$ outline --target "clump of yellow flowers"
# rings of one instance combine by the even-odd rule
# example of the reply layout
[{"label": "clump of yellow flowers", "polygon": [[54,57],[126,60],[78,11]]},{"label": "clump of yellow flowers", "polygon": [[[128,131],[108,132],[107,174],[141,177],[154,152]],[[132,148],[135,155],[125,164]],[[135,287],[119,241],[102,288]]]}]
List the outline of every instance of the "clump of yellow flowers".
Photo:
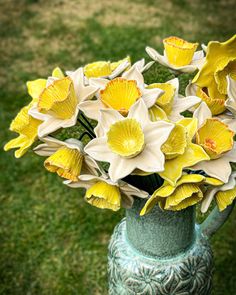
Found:
[{"label": "clump of yellow flowers", "polygon": [[[22,108],[10,125],[10,130],[19,134],[4,145],[5,150],[15,149],[15,157],[21,158],[31,147],[36,154],[46,157],[44,165],[47,170],[58,175],[66,186],[86,189],[85,200],[90,204],[99,208],[117,211],[122,207],[131,208],[135,197],[148,199],[139,214],[147,214],[155,205],[164,210],[178,211],[201,202],[202,213],[206,211],[214,198],[221,212],[236,199],[236,174],[232,167],[236,160],[236,146],[234,141],[236,129],[236,35],[224,42],[212,41],[198,51],[199,44],[171,36],[163,40],[163,54],[150,47],[146,47],[146,51],[152,60],[148,63],[143,59],[132,64],[129,56],[117,61],[95,61],[80,67],[74,71],[63,72],[60,68],[55,68],[49,77],[27,82],[28,92],[32,99],[28,105]],[[173,79],[163,82],[154,76],[152,84],[146,84],[143,73],[151,68],[156,61],[170,70]],[[178,92],[182,73],[195,73],[194,77],[186,87],[184,96]],[[68,130],[66,140],[60,140],[60,132],[63,128]],[[77,135],[74,131],[72,139],[68,134],[73,126],[77,126]]]}]

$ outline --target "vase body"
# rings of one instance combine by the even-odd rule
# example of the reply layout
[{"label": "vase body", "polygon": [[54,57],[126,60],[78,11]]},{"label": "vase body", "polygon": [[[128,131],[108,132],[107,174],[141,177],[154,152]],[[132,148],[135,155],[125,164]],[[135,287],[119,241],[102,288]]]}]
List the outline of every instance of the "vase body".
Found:
[{"label": "vase body", "polygon": [[109,295],[188,295],[192,294],[197,295],[211,295],[213,261],[212,252],[207,238],[203,235],[199,226],[195,224],[195,207],[190,207],[179,212],[163,211],[156,205],[151,212],[144,216],[140,217],[139,213],[145,202],[143,199],[135,199],[132,209],[127,210],[126,217],[116,227],[112,236],[109,247],[108,263],[109,283]]}]

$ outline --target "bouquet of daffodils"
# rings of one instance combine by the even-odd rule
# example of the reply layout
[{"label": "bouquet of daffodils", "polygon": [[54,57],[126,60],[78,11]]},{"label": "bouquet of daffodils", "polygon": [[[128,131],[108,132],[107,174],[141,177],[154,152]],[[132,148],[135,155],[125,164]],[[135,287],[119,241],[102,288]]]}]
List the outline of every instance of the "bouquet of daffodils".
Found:
[{"label": "bouquet of daffodils", "polygon": [[[146,64],[144,59],[132,64],[129,57],[116,62],[100,61],[88,64],[74,71],[63,72],[58,68],[54,69],[51,76],[46,79],[39,79],[27,82],[28,93],[33,99],[28,105],[22,108],[10,125],[10,130],[20,134],[5,145],[4,150],[16,148],[15,155],[18,158],[24,155],[31,146],[36,154],[46,157],[44,165],[47,170],[58,174],[66,185],[73,188],[86,188],[85,199],[91,205],[116,211],[122,207],[131,208],[135,197],[147,200],[140,213],[142,216],[158,205],[163,210],[181,210],[201,202],[201,212],[206,212],[214,198],[221,212],[236,198],[236,174],[233,169],[236,158],[236,147],[234,140],[236,129],[236,35],[224,43],[212,41],[206,46],[202,44],[202,50],[196,51],[198,45],[176,37],[169,37],[163,40],[164,50],[162,55],[154,49],[147,46],[146,51],[152,61]],[[167,67],[174,78],[161,84],[156,76],[155,84],[146,85],[143,73],[149,70],[155,62]],[[179,94],[179,80],[181,73],[194,73],[185,91],[185,96]],[[60,140],[61,130],[78,126],[76,137]]]}]

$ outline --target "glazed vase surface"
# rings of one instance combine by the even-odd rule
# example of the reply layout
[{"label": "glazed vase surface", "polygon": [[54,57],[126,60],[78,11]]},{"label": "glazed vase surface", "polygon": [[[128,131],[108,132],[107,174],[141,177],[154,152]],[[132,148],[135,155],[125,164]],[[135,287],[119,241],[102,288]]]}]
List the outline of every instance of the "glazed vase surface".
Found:
[{"label": "glazed vase surface", "polygon": [[213,257],[208,237],[224,222],[229,213],[222,216],[215,212],[207,222],[206,228],[200,226],[195,223],[195,207],[193,206],[181,211],[176,212],[168,211],[163,211],[156,205],[151,212],[141,217],[139,213],[146,200],[139,199],[135,199],[134,206],[126,211],[126,217],[116,226],[109,245],[108,264],[109,288],[109,295],[207,295],[211,294],[212,285]]}]

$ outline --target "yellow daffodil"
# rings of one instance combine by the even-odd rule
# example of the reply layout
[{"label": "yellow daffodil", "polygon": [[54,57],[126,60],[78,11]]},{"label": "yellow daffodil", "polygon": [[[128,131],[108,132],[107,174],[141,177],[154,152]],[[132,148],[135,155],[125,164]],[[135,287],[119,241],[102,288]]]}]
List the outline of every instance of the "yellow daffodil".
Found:
[{"label": "yellow daffodil", "polygon": [[188,207],[196,204],[203,199],[203,193],[200,186],[203,184],[209,184],[220,185],[223,183],[217,179],[205,177],[201,175],[197,174],[190,174],[186,175],[183,175],[177,182],[175,186],[170,185],[165,181],[163,185],[154,192],[152,196],[148,200],[143,208],[140,213],[141,216],[147,213],[158,203],[161,208],[165,210],[178,211],[184,209]]},{"label": "yellow daffodil", "polygon": [[208,212],[207,211],[211,203],[214,198],[215,197],[219,210],[222,211],[233,202],[236,197],[236,172],[234,172],[230,175],[228,183],[222,185],[215,188],[209,188],[206,193],[204,199],[202,203],[201,208],[202,213]]},{"label": "yellow daffodil", "polygon": [[39,137],[43,137],[61,128],[65,128],[73,126],[76,124],[80,105],[81,102],[88,99],[91,99],[97,90],[97,88],[93,86],[85,86],[84,81],[83,69],[81,68],[76,71],[69,74],[71,75],[60,79],[55,79],[49,83],[49,84],[43,91],[40,95],[37,103],[31,108],[29,112],[31,116],[35,118],[43,121],[38,130]]},{"label": "yellow daffodil", "polygon": [[83,146],[81,142],[75,139],[68,139],[64,142],[51,137],[46,137],[42,140],[45,142],[41,144],[34,149],[35,153],[42,156],[50,156],[45,160],[44,165],[47,170],[51,172],[56,173],[63,178],[73,181],[77,181],[79,176],[82,174],[92,173],[96,175],[99,168],[96,162],[91,158],[83,152]]},{"label": "yellow daffodil", "polygon": [[90,204],[96,207],[103,209],[110,209],[117,212],[121,207],[128,208],[132,207],[133,201],[134,196],[141,198],[148,198],[148,193],[144,191],[140,190],[133,186],[123,181],[114,182],[109,179],[107,175],[103,173],[101,176],[87,175],[80,175],[78,182],[65,181],[64,183],[69,186],[75,188],[84,188],[87,190],[85,196],[86,201]]},{"label": "yellow daffodil", "polygon": [[230,162],[236,162],[236,146],[233,142],[233,137],[234,133],[224,122],[224,120],[220,121],[216,121],[217,119],[212,119],[211,111],[203,101],[198,108],[194,112],[193,116],[198,119],[198,135],[195,140],[200,143],[204,148],[206,152],[210,155],[211,159],[210,161],[203,161],[198,163],[191,168],[194,170],[203,170],[207,174],[220,180],[226,183],[228,180],[231,173],[231,167]]},{"label": "yellow daffodil", "polygon": [[42,121],[35,119],[28,114],[28,112],[31,106],[31,103],[27,106],[23,107],[12,122],[10,126],[11,131],[19,133],[19,136],[16,138],[11,140],[4,146],[4,150],[7,151],[11,149],[19,148],[19,149],[15,151],[15,157],[18,158],[24,155],[37,138],[37,134],[39,125],[43,122]]},{"label": "yellow daffodil", "polygon": [[193,72],[201,67],[204,62],[204,54],[202,50],[195,52],[198,46],[198,43],[191,43],[177,37],[169,37],[165,39],[164,38],[163,42],[165,50],[163,55],[159,54],[156,50],[150,47],[146,47],[146,51],[149,56],[154,60],[167,67],[175,71],[187,73]]},{"label": "yellow daffodil", "polygon": [[203,88],[207,88],[209,96],[213,98],[224,99],[226,98],[227,90],[227,75],[236,80],[236,34],[233,37],[225,42],[221,43],[215,41],[209,42],[207,50],[206,61],[201,69],[194,78],[193,81],[198,87]]},{"label": "yellow daffodil", "polygon": [[121,77],[111,80],[99,78],[91,78],[90,81],[91,85],[99,88],[97,95],[97,100],[83,102],[80,106],[80,109],[84,112],[86,116],[92,119],[97,120],[99,119],[100,111],[102,109],[114,109],[118,111],[123,115],[127,115],[130,108],[138,99],[142,98],[148,108],[154,105],[158,98],[164,91],[159,88],[148,89],[145,84],[143,75],[141,70],[140,61],[135,64],[127,71],[123,73]]},{"label": "yellow daffodil", "polygon": [[128,116],[125,119],[119,112],[110,109],[102,110],[100,120],[98,124],[99,136],[89,142],[85,148],[85,152],[89,154],[93,158],[99,161],[110,162],[109,171],[109,175],[112,181],[116,181],[132,173],[136,168],[146,172],[154,172],[163,171],[164,167],[164,156],[161,150],[161,147],[168,138],[170,133],[175,125],[164,121],[151,122],[148,115],[148,110],[143,100],[139,99],[130,109]]},{"label": "yellow daffodil", "polygon": [[194,95],[200,97],[202,101],[204,101],[212,112],[212,115],[218,115],[222,113],[226,110],[225,101],[226,103],[225,99],[221,98],[214,97],[210,97],[208,93],[207,92],[207,88],[201,88],[199,87],[195,84],[189,83],[187,87],[186,88],[186,94],[187,96]]},{"label": "yellow daffodil", "polygon": [[[182,139],[182,148],[181,153],[173,153],[171,158],[166,160],[164,168],[164,171],[159,173],[161,177],[168,181],[171,185],[175,186],[176,183],[181,176],[183,169],[192,167],[192,166],[201,161],[206,160],[206,161],[210,159],[209,157],[202,147],[192,142],[193,139],[197,131],[197,119],[191,118],[186,118],[177,122],[176,126],[180,125],[179,130],[185,127],[186,137],[186,142]],[[180,134],[176,134],[176,136],[181,136]],[[174,149],[174,144],[173,147]]]},{"label": "yellow daffodil", "polygon": [[185,111],[190,109],[201,101],[201,99],[195,95],[191,96],[184,97],[179,94],[179,80],[176,78],[163,83],[155,83],[146,87],[152,89],[158,88],[163,90],[164,93],[159,96],[153,105],[149,109],[149,114],[152,121],[163,120],[168,119],[173,122],[176,122],[185,117],[181,114]]},{"label": "yellow daffodil", "polygon": [[130,57],[129,56],[117,62],[104,61],[100,61],[88,64],[84,67],[84,75],[88,78],[96,78],[101,77],[105,78],[112,79],[118,76],[124,71],[130,67],[131,65]]}]

